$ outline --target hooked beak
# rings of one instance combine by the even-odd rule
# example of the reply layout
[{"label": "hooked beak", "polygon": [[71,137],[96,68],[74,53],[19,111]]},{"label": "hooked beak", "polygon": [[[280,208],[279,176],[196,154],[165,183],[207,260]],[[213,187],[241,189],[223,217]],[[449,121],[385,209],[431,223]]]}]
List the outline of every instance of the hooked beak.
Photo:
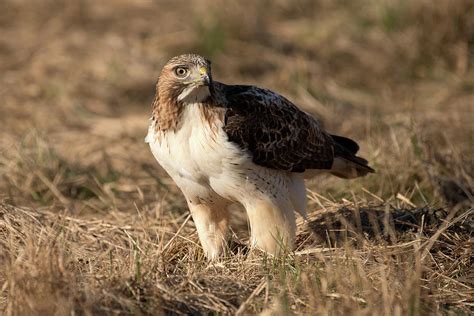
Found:
[{"label": "hooked beak", "polygon": [[204,67],[200,67],[199,71],[201,75],[200,79],[199,80],[200,83],[205,86],[209,86],[211,82],[211,79],[207,68],[203,66]]},{"label": "hooked beak", "polygon": [[207,86],[209,86],[211,82],[211,80],[208,74],[204,74],[206,75],[202,75],[200,79],[202,85]]}]

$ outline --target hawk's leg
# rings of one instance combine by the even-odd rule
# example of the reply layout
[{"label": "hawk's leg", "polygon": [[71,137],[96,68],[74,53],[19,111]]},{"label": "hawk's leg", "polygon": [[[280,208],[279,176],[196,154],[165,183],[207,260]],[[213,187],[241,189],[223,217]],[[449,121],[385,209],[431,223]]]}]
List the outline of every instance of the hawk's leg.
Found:
[{"label": "hawk's leg", "polygon": [[251,241],[253,246],[275,255],[281,253],[286,250],[292,250],[296,228],[294,211],[289,200],[273,201],[264,198],[258,199],[246,205],[246,210],[249,218],[251,229]]},{"label": "hawk's leg", "polygon": [[188,199],[188,205],[196,227],[201,244],[208,259],[213,260],[217,258],[223,251],[227,238],[229,214],[225,203],[205,203],[197,202]]}]

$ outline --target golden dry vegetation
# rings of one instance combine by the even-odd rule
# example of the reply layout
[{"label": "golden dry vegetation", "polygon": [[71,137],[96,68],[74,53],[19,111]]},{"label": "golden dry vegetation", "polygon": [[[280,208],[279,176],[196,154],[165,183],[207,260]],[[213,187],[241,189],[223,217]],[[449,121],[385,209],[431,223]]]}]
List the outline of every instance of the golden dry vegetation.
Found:
[{"label": "golden dry vegetation", "polygon": [[[0,313],[7,315],[250,314],[374,315],[471,314],[474,308],[473,221],[474,2],[467,0],[371,0],[183,1],[1,0],[0,11]],[[215,263],[206,262],[182,195],[154,160],[144,141],[158,71],[169,57],[184,52],[200,52],[213,60],[213,78],[222,82],[254,84],[279,91],[304,109],[319,117],[330,131],[356,139],[377,173],[351,182],[328,177],[311,181],[308,192],[311,229],[299,222],[297,249],[282,258],[272,258],[260,253],[247,253],[238,243],[245,243],[248,235],[244,214],[236,209],[233,221],[233,254]]]}]

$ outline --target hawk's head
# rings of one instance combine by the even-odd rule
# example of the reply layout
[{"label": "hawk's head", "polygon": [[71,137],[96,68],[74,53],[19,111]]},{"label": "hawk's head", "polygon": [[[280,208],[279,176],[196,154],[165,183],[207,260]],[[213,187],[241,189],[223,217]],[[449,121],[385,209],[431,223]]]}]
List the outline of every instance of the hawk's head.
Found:
[{"label": "hawk's head", "polygon": [[193,103],[205,101],[210,95],[210,88],[212,84],[211,69],[211,65],[210,61],[198,55],[192,54],[178,55],[169,60],[163,68],[159,78],[157,87],[159,95],[168,98],[172,101],[182,103]]}]

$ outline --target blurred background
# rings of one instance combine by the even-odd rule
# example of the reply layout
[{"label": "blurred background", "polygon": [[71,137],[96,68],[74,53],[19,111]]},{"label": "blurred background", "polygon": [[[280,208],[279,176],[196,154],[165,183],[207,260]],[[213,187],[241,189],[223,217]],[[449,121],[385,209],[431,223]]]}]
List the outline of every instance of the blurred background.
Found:
[{"label": "blurred background", "polygon": [[[472,309],[472,252],[474,165],[474,0],[277,0],[249,1],[120,0],[110,1],[76,0],[0,0],[0,312],[7,315],[90,314],[159,314],[161,309],[171,312],[232,314],[244,308],[257,313],[274,305],[283,313],[372,315],[433,314],[452,311],[467,315]],[[377,174],[350,181],[325,176],[308,183],[309,213],[326,240],[315,246],[305,226],[299,222],[297,250],[317,248],[314,254],[295,256],[281,262],[238,255],[228,257],[225,265],[207,265],[181,193],[155,161],[145,141],[158,72],[170,57],[181,53],[199,53],[213,61],[213,79],[229,84],[250,84],[275,90],[321,120],[330,132],[355,139]],[[234,213],[234,230],[244,242],[249,231],[242,213]],[[383,234],[371,227],[372,218],[383,216]],[[332,229],[326,217],[350,214]],[[333,237],[339,233],[353,236],[342,243]],[[388,211],[400,221],[388,224]]]}]

